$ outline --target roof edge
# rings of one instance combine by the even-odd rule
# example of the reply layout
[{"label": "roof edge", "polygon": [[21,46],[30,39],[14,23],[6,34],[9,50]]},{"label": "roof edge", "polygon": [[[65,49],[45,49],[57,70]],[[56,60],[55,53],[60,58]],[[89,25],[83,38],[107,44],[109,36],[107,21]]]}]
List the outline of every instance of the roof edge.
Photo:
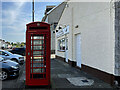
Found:
[{"label": "roof edge", "polygon": [[35,21],[36,22],[31,22],[25,25],[27,25],[27,26],[31,24],[38,23],[48,24],[49,26],[49,24],[45,22]]}]

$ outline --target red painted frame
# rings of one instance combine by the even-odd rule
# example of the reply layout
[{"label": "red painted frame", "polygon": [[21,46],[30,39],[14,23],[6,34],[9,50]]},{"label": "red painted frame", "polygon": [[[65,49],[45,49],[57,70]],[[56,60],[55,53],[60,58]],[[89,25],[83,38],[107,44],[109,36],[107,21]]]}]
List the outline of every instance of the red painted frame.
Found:
[{"label": "red painted frame", "polygon": [[[50,41],[51,43],[50,38],[51,38],[50,29],[50,25],[46,23],[42,22],[34,22],[27,24],[26,39],[26,83],[25,81],[26,85],[31,86],[35,86],[46,85],[50,85],[50,44],[51,46]],[[33,49],[31,54],[31,50],[31,35],[39,35],[41,34],[46,35],[46,78],[42,79],[40,78],[34,79],[36,78],[30,78],[31,68],[31,58],[33,51]],[[33,29],[28,29],[31,27],[47,27],[47,29],[35,29],[37,30]],[[32,71],[33,73],[33,68]],[[28,54],[29,52],[30,54]],[[45,42],[45,39],[44,40]],[[44,56],[45,58],[45,55]]]}]

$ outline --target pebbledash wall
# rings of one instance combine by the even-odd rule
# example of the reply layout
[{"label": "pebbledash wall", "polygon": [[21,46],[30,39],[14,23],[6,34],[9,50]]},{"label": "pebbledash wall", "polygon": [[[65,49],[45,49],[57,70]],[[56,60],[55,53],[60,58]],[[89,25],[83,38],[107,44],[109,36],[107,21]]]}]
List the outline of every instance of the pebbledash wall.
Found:
[{"label": "pebbledash wall", "polygon": [[[119,27],[115,27],[116,23],[115,21],[116,17],[116,13],[115,2],[110,0],[109,2],[74,2],[74,0],[69,0],[67,3],[63,13],[61,17],[57,26],[56,31],[58,30],[58,32],[56,32],[56,58],[63,60],[67,62],[66,58],[68,58],[68,63],[72,64],[72,66],[76,66],[80,68],[85,71],[90,73],[97,77],[98,77],[108,83],[113,84],[114,80],[115,80],[114,76],[120,76],[120,73],[118,68],[119,66],[116,69],[116,64],[119,64],[120,66],[120,59],[116,59],[117,53],[116,55],[118,43],[114,43],[116,42],[116,38],[117,32],[120,31],[115,29]],[[67,27],[68,25],[69,27],[69,29],[67,35],[64,31],[61,30]],[[68,43],[66,46],[66,41],[68,38]],[[61,50],[61,48],[62,44],[64,49]],[[65,42],[61,43],[62,39],[64,41],[65,39]],[[81,43],[76,42],[76,40],[81,41],[79,42]],[[66,48],[68,48],[68,52],[66,52]],[[76,36],[80,36],[77,39],[76,38]],[[81,56],[76,56],[76,54],[79,55]],[[62,27],[62,29],[60,28],[58,27]],[[80,44],[79,46],[76,44]],[[75,47],[79,47],[78,49]],[[120,39],[117,41],[118,42]]]}]

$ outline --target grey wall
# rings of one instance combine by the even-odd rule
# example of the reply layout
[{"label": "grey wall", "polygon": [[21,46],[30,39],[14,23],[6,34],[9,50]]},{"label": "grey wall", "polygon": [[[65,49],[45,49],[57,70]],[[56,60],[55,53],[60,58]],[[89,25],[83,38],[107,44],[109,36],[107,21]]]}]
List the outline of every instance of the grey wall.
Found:
[{"label": "grey wall", "polygon": [[53,30],[55,30],[54,26],[54,22],[59,22],[59,20],[64,10],[66,3],[67,2],[64,2],[55,9],[48,15],[48,23],[51,24],[52,24],[50,30],[51,28],[51,50],[54,50],[55,52],[55,33],[53,33]]},{"label": "grey wall", "polygon": [[119,2],[115,2],[115,74],[118,76],[120,76],[120,0]]}]

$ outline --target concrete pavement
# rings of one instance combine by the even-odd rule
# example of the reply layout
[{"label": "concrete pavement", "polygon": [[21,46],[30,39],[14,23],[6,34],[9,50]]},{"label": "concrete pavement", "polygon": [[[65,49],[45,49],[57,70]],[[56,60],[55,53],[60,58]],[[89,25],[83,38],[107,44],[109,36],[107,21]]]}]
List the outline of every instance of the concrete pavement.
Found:
[{"label": "concrete pavement", "polygon": [[[52,59],[51,62],[51,88],[49,89],[70,89],[74,90],[72,89],[89,88],[93,88],[91,89],[96,88],[94,89],[98,88],[103,89],[105,88],[109,90],[112,89],[113,89],[110,85],[100,80],[99,79],[92,76],[87,73],[84,72],[74,67],[73,67],[66,63],[62,61],[56,59]],[[41,87],[25,87],[25,65],[23,65],[21,74],[20,75],[17,79],[18,80],[14,79],[16,80],[12,80],[12,84],[14,81],[14,84],[9,85],[10,87],[8,88],[19,88],[21,90],[27,89],[38,90],[43,89],[45,90],[49,88],[47,87],[48,88],[44,87],[45,88]],[[6,84],[6,85],[10,83],[10,81],[9,79],[9,83],[5,83],[5,82],[2,84]],[[3,85],[4,87],[6,86],[4,85]],[[11,86],[12,85],[14,86]]]},{"label": "concrete pavement", "polygon": [[52,88],[110,88],[108,89],[112,88],[110,85],[100,80],[99,79],[92,76],[74,67],[72,67],[68,64],[62,61],[56,59],[52,59],[51,62],[51,78]]}]

